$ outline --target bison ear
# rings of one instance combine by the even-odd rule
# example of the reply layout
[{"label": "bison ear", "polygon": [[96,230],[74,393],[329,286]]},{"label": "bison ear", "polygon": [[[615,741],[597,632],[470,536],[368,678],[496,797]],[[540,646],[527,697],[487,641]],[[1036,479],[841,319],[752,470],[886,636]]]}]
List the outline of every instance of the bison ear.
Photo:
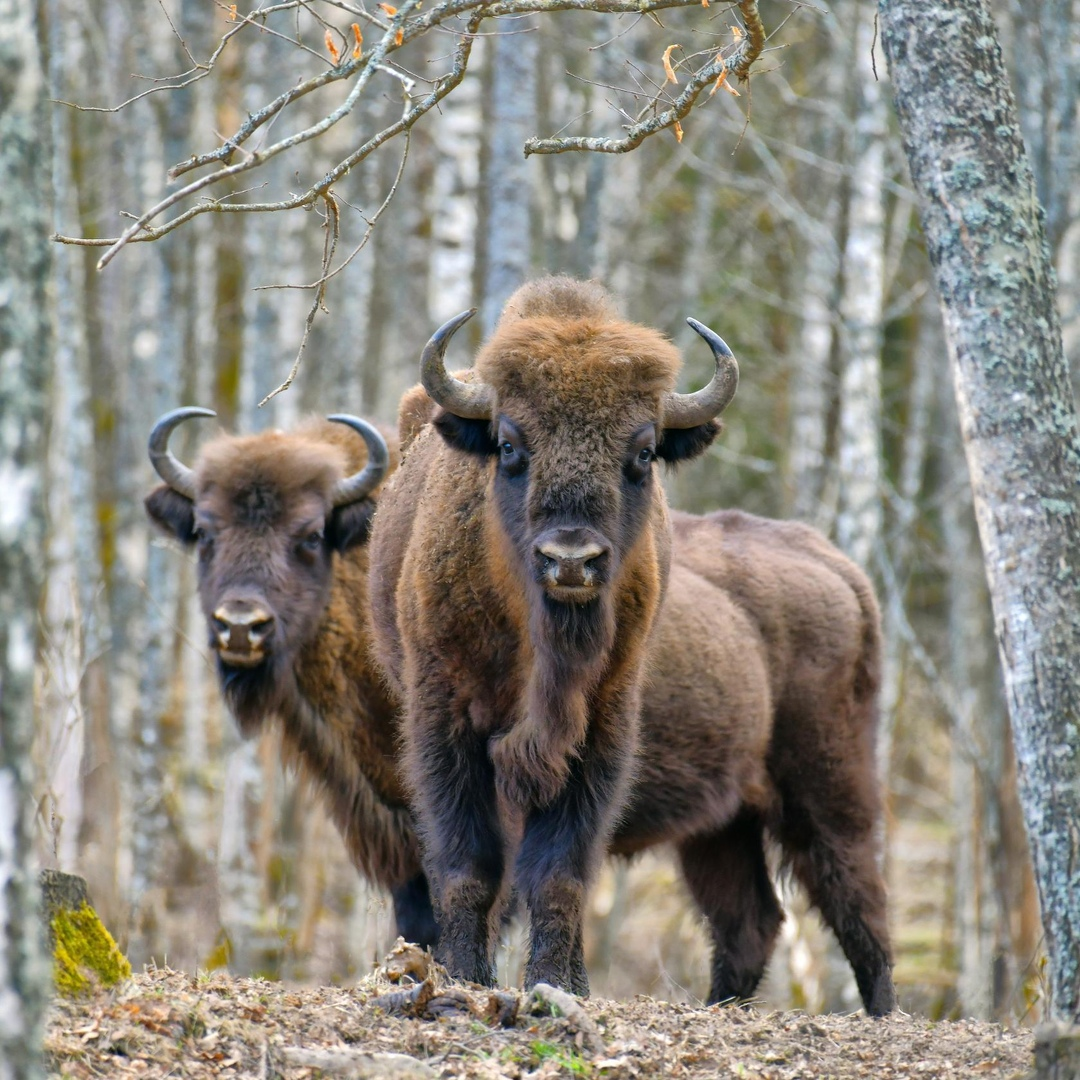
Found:
[{"label": "bison ear", "polygon": [[332,512],[327,525],[327,538],[332,548],[340,554],[365,543],[369,537],[375,506],[372,500],[366,498],[337,508]]},{"label": "bison ear", "polygon": [[144,498],[144,507],[149,517],[156,525],[186,546],[191,546],[195,543],[194,506],[193,502],[167,485],[163,483]]},{"label": "bison ear", "polygon": [[491,422],[486,419],[463,418],[440,407],[434,413],[433,424],[445,441],[452,447],[469,453],[487,456],[497,453],[498,445],[491,433]]},{"label": "bison ear", "polygon": [[721,430],[722,425],[717,420],[711,420],[704,424],[686,429],[667,428],[663,430],[661,439],[655,452],[659,458],[671,464],[697,457],[709,447]]}]

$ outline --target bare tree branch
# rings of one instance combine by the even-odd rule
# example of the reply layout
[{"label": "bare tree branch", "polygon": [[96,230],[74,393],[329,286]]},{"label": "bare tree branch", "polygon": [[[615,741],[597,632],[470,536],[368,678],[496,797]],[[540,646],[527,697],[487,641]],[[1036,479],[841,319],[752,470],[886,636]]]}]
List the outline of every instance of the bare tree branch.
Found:
[{"label": "bare tree branch", "polygon": [[[670,108],[626,128],[627,135],[620,139],[586,136],[527,140],[525,155],[586,151],[606,153],[624,153],[633,150],[648,137],[677,124],[689,114],[706,86],[713,84],[713,93],[731,76],[744,82],[748,79],[751,67],[763,51],[766,37],[756,0],[739,0],[738,5],[747,29],[737,32],[735,42],[716,53],[713,59],[694,74],[685,88],[671,103]],[[663,93],[659,93],[639,116],[657,107]]]},{"label": "bare tree branch", "polygon": [[[378,28],[382,35],[374,47],[361,51],[358,23],[353,51],[332,49],[335,65],[294,85],[254,112],[214,149],[193,155],[169,169],[170,181],[208,165],[215,168],[174,191],[132,219],[118,237],[88,238],[57,234],[52,239],[64,244],[107,248],[96,266],[102,270],[128,243],[154,241],[205,213],[263,213],[310,207],[328,199],[333,184],[390,139],[408,130],[460,84],[467,70],[472,43],[485,19],[572,10],[641,16],[668,9],[696,7],[701,0],[495,0],[446,0],[420,12],[421,0],[406,0],[396,11],[387,4],[388,19],[379,18],[343,0],[326,0],[329,6]],[[459,40],[448,72],[431,80],[431,91],[411,104],[399,120],[375,133],[304,192],[277,201],[237,202],[235,190],[212,197],[202,193],[229,187],[233,179],[262,166],[275,157],[322,136],[355,110],[377,71],[403,79],[389,64],[389,56],[411,41],[435,29],[454,34]],[[738,0],[745,31],[737,31],[737,41],[717,53],[693,75],[690,82],[663,112],[630,125],[625,140],[565,138],[529,141],[525,154],[562,152],[571,148],[623,153],[687,115],[710,82],[715,90],[727,78],[746,79],[766,40],[755,0]],[[327,34],[336,33],[344,43],[350,39],[315,11],[312,0],[288,0],[248,12],[224,33],[207,61],[110,109],[94,107],[93,111],[115,112],[152,93],[183,88],[209,74],[227,45],[247,27],[270,33],[269,17],[287,11],[312,17]],[[341,80],[352,83],[344,101],[316,122],[266,147],[250,151],[245,144],[299,99]],[[658,109],[666,97],[665,85],[643,77],[643,86],[653,81],[658,91],[639,90],[636,96],[649,98],[638,118]],[[168,212],[197,197],[198,203],[179,210],[173,218],[157,223]],[[308,53],[313,51],[299,39],[299,31],[283,37]]]}]

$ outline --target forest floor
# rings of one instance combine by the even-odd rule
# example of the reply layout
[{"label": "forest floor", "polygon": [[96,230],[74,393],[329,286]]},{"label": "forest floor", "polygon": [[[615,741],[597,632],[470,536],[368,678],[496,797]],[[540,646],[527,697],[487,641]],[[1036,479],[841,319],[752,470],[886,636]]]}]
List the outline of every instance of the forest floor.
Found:
[{"label": "forest floor", "polygon": [[932,1021],[897,1013],[883,1020],[726,1007],[698,1008],[640,997],[628,1001],[576,1000],[566,995],[486,991],[449,984],[416,948],[399,946],[378,971],[352,988],[297,987],[218,972],[196,975],[154,968],[115,987],[74,1000],[56,999],[50,1012],[46,1048],[49,1075],[76,1078],[250,1077],[286,1080],[325,1077],[390,1080],[554,1080],[560,1078],[703,1080],[726,1076],[763,1080],[803,1078],[1022,1078],[1032,1061],[1032,1032],[972,1021]]}]

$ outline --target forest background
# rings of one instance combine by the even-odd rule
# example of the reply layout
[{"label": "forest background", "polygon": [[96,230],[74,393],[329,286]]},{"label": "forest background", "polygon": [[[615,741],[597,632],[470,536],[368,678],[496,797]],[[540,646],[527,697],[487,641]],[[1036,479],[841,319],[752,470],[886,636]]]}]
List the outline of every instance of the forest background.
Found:
[{"label": "forest background", "polygon": [[[779,0],[762,6],[770,38],[749,85],[708,98],[680,124],[625,154],[522,155],[532,135],[621,133],[613,103],[633,113],[659,91],[678,92],[694,52],[731,43],[736,11],[718,4],[646,17],[567,11],[485,25],[462,83],[402,138],[391,139],[333,185],[340,232],[333,267],[364,245],[330,281],[312,318],[330,227],[325,203],[270,214],[206,213],[153,243],[131,243],[100,271],[101,248],[56,247],[52,260],[59,346],[50,404],[48,583],[37,686],[37,833],[42,863],[85,875],[100,912],[134,962],[326,982],[362,974],[392,939],[388,900],[359,881],[317,800],[282,770],[272,735],[245,744],[220,704],[188,557],[151,532],[140,502],[154,482],[144,448],[154,418],[181,403],[211,406],[229,431],[288,425],[303,413],[350,411],[392,423],[426,337],[442,320],[476,303],[486,325],[521,276],[547,271],[595,276],[614,289],[631,318],[666,330],[686,351],[687,385],[700,385],[709,363],[683,322],[690,314],[721,332],[740,359],[743,379],[722,438],[704,459],[668,478],[671,502],[692,511],[728,506],[815,522],[873,574],[882,603],[888,641],[878,762],[887,796],[885,847],[901,1004],[910,1011],[1034,1020],[1044,995],[1038,910],[1019,810],[996,648],[941,324],[875,33],[873,5],[846,0],[824,8]],[[236,20],[230,6],[195,0],[163,4],[47,2],[56,231],[76,237],[112,236],[168,193],[167,169],[216,143],[282,90],[328,68],[329,49],[350,50],[352,16],[343,5],[308,3],[235,37],[203,77],[178,90],[147,82],[204,62]],[[1067,356],[1080,359],[1080,185],[1075,184],[1080,24],[1073,2],[1040,4],[1036,17],[1004,1],[994,7],[1048,226]],[[664,854],[606,868],[591,902],[588,954],[596,994],[701,999],[707,987],[706,935]],[[445,68],[456,38],[435,32],[395,53],[346,122],[235,182],[229,199],[269,201],[307,190]],[[816,919],[792,889],[782,942],[761,995],[770,1005],[855,1008],[854,986]],[[271,138],[311,125],[348,92],[334,85],[296,101]],[[509,933],[502,976],[513,980],[522,950]],[[175,440],[189,461],[206,431]],[[304,345],[292,387],[258,404],[286,379]]]}]

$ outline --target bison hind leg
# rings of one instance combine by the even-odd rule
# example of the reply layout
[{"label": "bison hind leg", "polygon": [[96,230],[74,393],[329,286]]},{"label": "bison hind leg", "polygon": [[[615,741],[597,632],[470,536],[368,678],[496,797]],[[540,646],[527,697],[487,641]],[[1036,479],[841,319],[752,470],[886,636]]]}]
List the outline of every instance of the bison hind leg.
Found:
[{"label": "bison hind leg", "polygon": [[678,847],[682,873],[693,898],[710,924],[714,947],[708,1003],[748,999],[754,994],[771,954],[783,917],[766,863],[762,820],[756,813],[744,812],[723,830],[691,838]]},{"label": "bison hind leg", "polygon": [[439,932],[427,877],[422,872],[391,890],[397,933],[407,941],[418,945],[424,949],[434,949],[438,941]]},{"label": "bison hind leg", "polygon": [[806,850],[790,855],[792,868],[826,923],[833,931],[852,968],[868,1016],[882,1017],[895,1009],[897,1002],[892,976],[891,952],[887,928],[885,888],[877,864],[873,845],[868,837],[837,839],[822,833]]}]

